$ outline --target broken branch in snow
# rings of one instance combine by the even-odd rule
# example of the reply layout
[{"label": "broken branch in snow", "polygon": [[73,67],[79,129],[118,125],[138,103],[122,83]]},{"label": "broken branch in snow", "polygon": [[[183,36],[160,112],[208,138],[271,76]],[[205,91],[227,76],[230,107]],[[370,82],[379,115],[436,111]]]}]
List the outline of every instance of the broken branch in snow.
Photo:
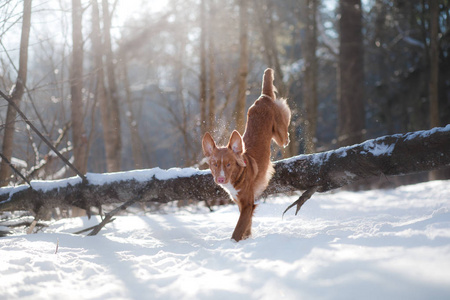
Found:
[{"label": "broken branch in snow", "polygon": [[[98,226],[100,225],[98,224],[99,225],[92,226],[81,230],[73,233],[74,234],[80,234],[88,231],[92,231],[94,229]],[[107,223],[109,223],[115,220],[116,219],[112,219]]]},{"label": "broken branch in snow", "polygon": [[298,200],[297,200],[286,208],[282,215],[283,217],[285,213],[294,206],[297,205],[297,206],[295,214],[296,216],[298,212],[303,204],[309,199],[310,199],[313,194],[317,191],[319,187],[317,186],[315,186],[308,189],[304,192],[302,194],[299,198]]},{"label": "broken branch in snow", "polygon": [[115,209],[105,214],[105,216],[101,223],[93,227],[93,230],[87,235],[89,236],[93,236],[97,234],[105,225],[113,221],[113,216],[115,215],[122,210],[124,210],[128,207],[139,201],[139,195],[132,199],[115,208]]},{"label": "broken branch in snow", "polygon": [[[338,188],[353,182],[382,175],[400,175],[432,170],[450,166],[450,124],[443,128],[435,128],[431,130],[386,136],[355,145],[327,152],[298,156],[275,162],[275,174],[263,195],[265,197],[271,194],[301,191],[309,191],[295,203],[298,209],[315,191],[323,192]],[[75,206],[85,209],[89,212],[90,207],[100,207],[104,204],[123,203],[136,198],[142,202],[156,202],[165,203],[173,201],[190,199],[199,201],[226,200],[229,196],[219,186],[215,184],[209,171],[202,171],[192,168],[163,170],[155,169],[103,174],[86,174],[87,184],[82,183],[80,178],[76,177],[55,181],[31,181],[32,189],[25,186],[0,188],[0,211],[25,210],[32,211],[38,219],[49,208]]]}]

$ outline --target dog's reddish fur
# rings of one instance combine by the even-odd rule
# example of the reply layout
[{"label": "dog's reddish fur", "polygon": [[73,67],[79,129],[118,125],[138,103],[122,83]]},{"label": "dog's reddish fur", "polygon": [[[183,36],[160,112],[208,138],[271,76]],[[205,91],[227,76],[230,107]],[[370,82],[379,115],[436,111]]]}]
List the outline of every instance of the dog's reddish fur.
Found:
[{"label": "dog's reddish fur", "polygon": [[237,203],[240,211],[240,217],[231,238],[237,241],[248,238],[251,234],[252,217],[255,207],[254,200],[265,190],[274,171],[270,158],[271,153],[270,144],[272,138],[280,146],[286,146],[289,142],[288,126],[290,122],[291,112],[285,100],[275,98],[272,69],[266,69],[263,76],[262,94],[249,109],[247,116],[247,123],[243,138],[236,130],[231,134],[228,145],[224,147],[217,147],[212,137],[208,132],[204,135],[202,143],[204,155],[208,158],[208,162],[213,176],[216,183],[221,185],[230,195],[233,201]]}]

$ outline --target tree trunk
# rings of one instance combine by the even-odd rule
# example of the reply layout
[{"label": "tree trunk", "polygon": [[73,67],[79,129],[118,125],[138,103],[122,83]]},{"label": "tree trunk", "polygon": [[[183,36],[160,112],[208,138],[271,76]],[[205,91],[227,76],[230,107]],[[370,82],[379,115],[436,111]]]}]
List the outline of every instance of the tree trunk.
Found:
[{"label": "tree trunk", "polygon": [[209,7],[209,23],[210,25],[208,33],[208,46],[209,68],[209,100],[208,107],[209,111],[208,116],[209,114],[208,123],[208,131],[212,132],[216,124],[215,119],[216,121],[216,110],[215,87],[215,55],[214,36],[214,32],[213,28],[216,15],[216,4],[214,0],[210,0]]},{"label": "tree trunk", "polygon": [[[420,172],[450,166],[450,156],[447,151],[450,147],[450,125],[444,128],[435,128],[431,130],[386,136],[355,145],[321,153],[297,156],[286,160],[275,162],[275,174],[264,193],[264,197],[271,194],[293,192],[305,190],[305,196],[310,196],[315,192],[329,191],[360,180],[387,175],[401,175]],[[172,201],[190,199],[200,201],[229,199],[228,194],[214,182],[209,171],[200,171],[193,168],[164,170],[157,168],[141,173],[143,171],[112,174],[88,174],[89,184],[81,184],[79,179],[70,178],[65,181],[49,182],[44,184],[31,182],[32,188],[25,186],[0,189],[0,211],[21,210],[30,210],[37,214],[49,208],[75,205],[89,210],[93,206],[97,207],[104,204],[125,202],[139,196],[141,201],[148,201],[166,203]]]},{"label": "tree trunk", "polygon": [[316,24],[317,2],[316,0],[303,0],[304,5],[303,6],[305,24],[304,39],[301,44],[304,61],[304,83],[302,87],[303,93],[303,99],[305,119],[305,153],[314,153],[316,149],[317,110],[318,103],[317,86],[317,59],[316,55],[317,41],[317,28]]},{"label": "tree trunk", "polygon": [[82,25],[82,11],[83,11],[80,0],[72,0],[72,38],[73,46],[71,71],[70,75],[71,95],[71,109],[72,131],[72,136],[74,160],[74,166],[84,175],[87,171],[87,160],[88,154],[86,150],[87,146],[87,138],[84,126],[83,103],[83,95],[82,91],[83,85],[83,48]]},{"label": "tree trunk", "polygon": [[275,85],[278,91],[279,95],[287,96],[288,90],[287,86],[283,80],[283,74],[279,57],[279,52],[277,49],[277,44],[276,40],[277,34],[275,30],[277,26],[273,19],[274,10],[273,7],[273,1],[269,0],[263,1],[263,6],[259,1],[261,0],[254,0],[254,7],[257,13],[257,17],[264,47],[264,53],[268,67],[273,68],[275,72]]},{"label": "tree trunk", "polygon": [[91,36],[93,51],[93,58],[96,77],[96,84],[95,93],[99,104],[103,133],[107,170],[109,170],[114,151],[114,145],[111,141],[110,134],[113,132],[108,129],[110,126],[110,115],[107,94],[105,83],[105,79],[103,59],[103,52],[104,54],[102,39],[102,35],[100,27],[100,17],[98,4],[97,0],[91,0],[92,12],[92,32]]},{"label": "tree trunk", "polygon": [[386,27],[387,7],[384,0],[376,0],[373,10],[375,15],[373,40],[370,41],[373,48],[374,44],[377,48],[371,55],[371,72],[373,73],[376,84],[370,88],[370,93],[374,93],[377,99],[378,108],[384,120],[384,125],[387,134],[391,134],[395,133],[394,118],[395,120],[394,111],[395,111],[392,107],[394,100],[385,96],[388,91],[387,84],[388,84],[390,75],[388,69],[390,64],[388,58],[387,60],[389,50],[384,47],[386,39]]},{"label": "tree trunk", "polygon": [[438,45],[439,21],[439,6],[438,1],[430,1],[430,46],[429,50],[430,64],[429,91],[430,115],[430,124],[431,128],[440,126],[439,113],[439,109],[438,105],[439,101],[438,95],[439,69],[439,49]]},{"label": "tree trunk", "polygon": [[103,16],[103,26],[104,46],[103,48],[105,52],[108,87],[107,91],[109,116],[109,126],[105,130],[109,130],[108,139],[105,143],[109,143],[108,147],[104,146],[109,150],[106,151],[107,167],[108,172],[113,172],[121,170],[121,148],[122,144],[121,139],[121,129],[120,118],[119,97],[117,89],[114,62],[111,40],[111,17],[109,11],[109,5],[107,0],[102,0]]},{"label": "tree trunk", "polygon": [[[183,72],[175,71],[176,76],[176,91],[177,99],[179,99],[179,104],[181,111],[181,121],[179,114],[172,109],[172,115],[177,127],[183,138],[184,146],[181,150],[180,156],[184,156],[183,159],[183,166],[189,166],[195,163],[198,151],[195,147],[193,147],[191,131],[189,128],[189,122],[191,119],[188,106],[186,103],[185,95],[183,91],[185,90],[183,80]],[[174,63],[174,70],[183,70],[184,56],[184,52],[186,45],[185,39],[179,39],[176,44],[177,54],[176,59]],[[202,129],[207,127],[205,125],[207,120],[205,118]],[[206,89],[206,82],[205,87]]]},{"label": "tree trunk", "polygon": [[340,11],[341,15],[339,23],[340,37],[339,69],[340,73],[340,85],[338,97],[338,146],[344,146],[359,143],[363,140],[365,124],[365,118],[363,98],[364,94],[363,46],[362,29],[362,17],[361,0],[340,0]]},{"label": "tree trunk", "polygon": [[[19,59],[19,65],[18,74],[15,86],[11,96],[13,102],[18,106],[24,93],[27,77],[28,48],[31,19],[31,14],[32,0],[25,0],[23,5],[23,15],[21,39]],[[15,121],[17,113],[15,109],[10,105],[8,105],[2,147],[2,154],[11,162],[15,128]],[[10,172],[10,167],[5,160],[2,160],[0,166],[0,186],[4,186],[8,184],[11,171]]]},{"label": "tree trunk", "polygon": [[132,94],[128,77],[127,62],[127,58],[125,53],[120,54],[120,63],[122,71],[123,81],[123,85],[125,90],[126,96],[127,110],[126,114],[130,131],[131,143],[132,152],[132,156],[134,164],[134,169],[143,169],[142,141],[139,135],[139,131],[138,124],[133,111]]},{"label": "tree trunk", "polygon": [[123,75],[123,83],[126,94],[127,110],[126,114],[130,131],[131,141],[132,154],[134,165],[134,169],[143,169],[142,141],[139,135],[139,130],[137,121],[133,112],[132,96],[129,79],[128,80],[127,61],[126,54],[122,53],[121,58],[121,63]]},{"label": "tree trunk", "polygon": [[[430,45],[429,50],[430,66],[429,89],[430,120],[430,124],[431,128],[436,127],[440,125],[439,114],[439,99],[438,95],[439,85],[439,47],[438,43],[439,23],[439,4],[437,0],[429,2],[430,10]],[[429,175],[430,180],[443,179],[446,177],[444,172],[443,174],[439,171],[431,171]]]},{"label": "tree trunk", "polygon": [[206,131],[207,126],[206,104],[207,106],[207,87],[206,64],[206,7],[205,0],[201,0],[200,5],[200,25],[201,29],[200,38],[200,100],[200,123],[201,135],[203,136]]},{"label": "tree trunk", "polygon": [[237,97],[237,101],[235,107],[235,120],[236,124],[235,128],[242,134],[243,134],[245,128],[246,114],[246,94],[247,86],[248,64],[249,57],[248,50],[248,0],[239,0],[239,20],[240,42],[240,51],[238,91]]},{"label": "tree trunk", "polygon": [[[73,164],[76,169],[83,174],[87,174],[88,146],[88,140],[84,125],[83,102],[83,56],[82,17],[83,9],[80,0],[72,0],[72,41],[73,45],[72,54],[72,62],[70,75],[71,97],[71,116],[72,132],[73,154],[74,160]],[[85,215],[85,212],[80,207],[75,205],[72,209],[72,216],[75,217]]]}]

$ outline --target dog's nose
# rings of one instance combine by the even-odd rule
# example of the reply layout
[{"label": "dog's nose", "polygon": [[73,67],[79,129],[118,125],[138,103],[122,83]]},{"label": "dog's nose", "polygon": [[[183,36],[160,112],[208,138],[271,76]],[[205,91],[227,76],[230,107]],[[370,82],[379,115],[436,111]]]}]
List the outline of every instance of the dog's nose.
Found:
[{"label": "dog's nose", "polygon": [[218,177],[217,180],[218,183],[225,183],[225,177]]}]

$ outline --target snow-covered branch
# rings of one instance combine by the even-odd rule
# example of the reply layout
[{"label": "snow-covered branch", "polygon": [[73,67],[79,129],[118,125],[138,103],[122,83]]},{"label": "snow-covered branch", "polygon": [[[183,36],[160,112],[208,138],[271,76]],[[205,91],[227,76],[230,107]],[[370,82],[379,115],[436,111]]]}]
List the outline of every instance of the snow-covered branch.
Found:
[{"label": "snow-covered branch", "polygon": [[[326,152],[299,156],[275,162],[275,174],[263,196],[296,191],[308,191],[307,195],[311,196],[315,192],[325,192],[362,179],[383,175],[399,175],[433,170],[450,165],[450,124],[443,128],[435,128],[431,130],[386,136],[355,145]],[[98,207],[104,204],[125,202],[138,196],[141,201],[166,202],[191,199],[201,201],[227,199],[228,195],[214,183],[209,171],[202,171],[192,168],[163,170],[158,168],[153,169],[101,174],[86,174],[88,183],[84,184],[80,178],[76,177],[55,181],[31,181],[31,187],[25,185],[0,189],[0,211],[21,210],[29,210],[38,215],[48,208],[74,205],[85,209],[89,212],[90,207]]]},{"label": "snow-covered branch", "polygon": [[384,136],[376,139],[366,141],[360,144],[340,148],[335,150],[307,155],[302,155],[277,162],[275,167],[276,173],[266,192],[271,195],[277,191],[284,192],[284,187],[289,187],[288,191],[295,190],[305,190],[318,185],[318,192],[325,192],[360,180],[383,175],[404,175],[442,168],[450,165],[450,124],[443,128],[436,128],[429,130]]}]

